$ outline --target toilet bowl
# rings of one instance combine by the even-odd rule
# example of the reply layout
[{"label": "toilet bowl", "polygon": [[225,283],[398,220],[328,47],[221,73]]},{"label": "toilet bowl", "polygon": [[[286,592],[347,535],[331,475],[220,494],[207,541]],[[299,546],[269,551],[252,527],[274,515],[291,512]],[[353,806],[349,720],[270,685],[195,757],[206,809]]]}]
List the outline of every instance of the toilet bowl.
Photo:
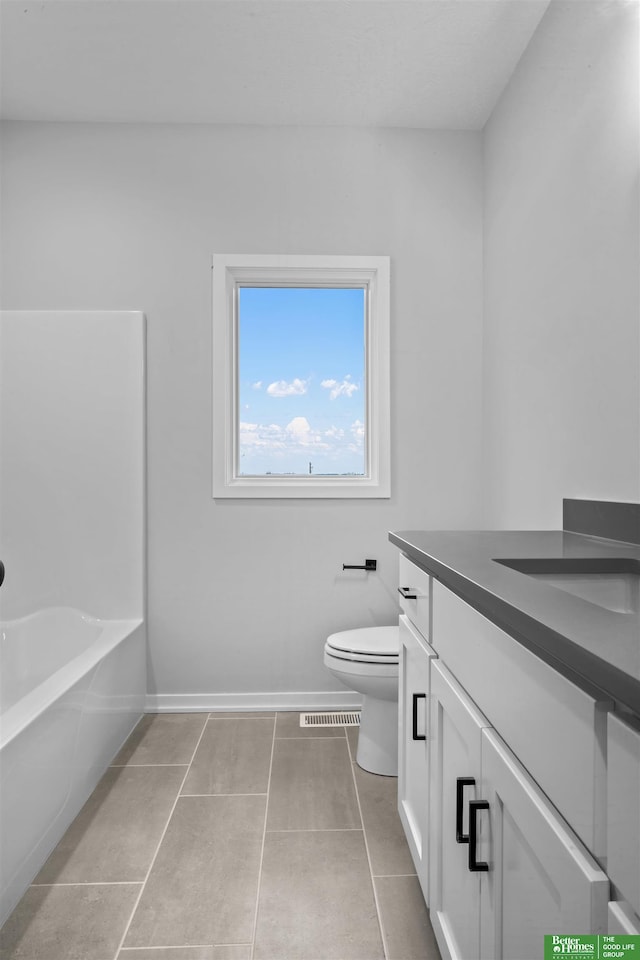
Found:
[{"label": "toilet bowl", "polygon": [[360,628],[336,633],[327,638],[324,649],[324,663],[330,673],[346,686],[362,694],[362,709],[356,760],[359,766],[370,772],[390,776],[398,776],[398,687],[399,659],[399,627],[393,626]]}]

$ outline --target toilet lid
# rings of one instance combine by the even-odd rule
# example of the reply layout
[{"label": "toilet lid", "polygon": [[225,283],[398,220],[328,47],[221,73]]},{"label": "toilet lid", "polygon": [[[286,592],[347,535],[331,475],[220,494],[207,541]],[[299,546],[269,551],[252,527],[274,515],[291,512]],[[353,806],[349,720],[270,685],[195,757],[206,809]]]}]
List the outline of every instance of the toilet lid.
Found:
[{"label": "toilet lid", "polygon": [[397,660],[399,656],[399,626],[361,628],[344,631],[330,635],[326,642],[326,646],[338,652],[353,654],[362,659],[383,660],[388,659]]}]

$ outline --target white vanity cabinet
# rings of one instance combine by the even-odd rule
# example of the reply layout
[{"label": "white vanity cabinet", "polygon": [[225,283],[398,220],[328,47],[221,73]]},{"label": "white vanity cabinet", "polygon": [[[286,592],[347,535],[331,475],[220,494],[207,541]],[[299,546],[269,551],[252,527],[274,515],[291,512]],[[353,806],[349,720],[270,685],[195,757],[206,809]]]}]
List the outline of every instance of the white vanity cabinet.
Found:
[{"label": "white vanity cabinet", "polygon": [[[403,555],[401,562],[400,586],[416,587],[420,582],[429,599],[429,612],[415,600],[402,600],[401,635],[401,723],[399,808],[419,876],[428,858],[428,886],[421,880],[443,960],[526,960],[543,955],[544,934],[606,934],[610,915],[610,882],[591,853],[604,845],[606,804],[603,732],[608,704],[571,684]],[[419,761],[412,765],[413,694],[424,688],[431,709]],[[578,758],[582,766],[566,768],[551,755],[557,749]],[[583,843],[568,815],[572,812],[578,821]],[[560,813],[553,792],[565,808]],[[430,781],[427,798],[423,777]]]},{"label": "white vanity cabinet", "polygon": [[429,779],[430,739],[431,734],[429,721],[430,665],[435,652],[425,639],[416,629],[407,616],[401,615],[399,625],[400,650],[398,784],[398,810],[425,900],[429,904],[428,871]]}]

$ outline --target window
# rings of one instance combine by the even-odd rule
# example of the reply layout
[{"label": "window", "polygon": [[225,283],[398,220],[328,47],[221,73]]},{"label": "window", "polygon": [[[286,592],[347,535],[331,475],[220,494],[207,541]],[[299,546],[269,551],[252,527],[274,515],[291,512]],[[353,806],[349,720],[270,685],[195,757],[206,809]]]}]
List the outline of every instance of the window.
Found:
[{"label": "window", "polygon": [[389,257],[259,256],[215,255],[213,259],[213,497],[389,497]]}]

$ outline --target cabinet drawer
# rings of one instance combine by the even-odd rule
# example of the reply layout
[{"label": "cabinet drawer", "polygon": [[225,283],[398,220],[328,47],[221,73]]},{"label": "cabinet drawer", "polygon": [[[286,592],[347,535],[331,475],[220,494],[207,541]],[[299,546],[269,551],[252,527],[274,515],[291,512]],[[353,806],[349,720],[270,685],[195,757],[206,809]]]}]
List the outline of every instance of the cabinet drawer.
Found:
[{"label": "cabinet drawer", "polygon": [[640,915],[640,731],[613,714],[609,714],[607,724],[607,762],[608,766],[607,785],[607,867],[611,880],[634,911]]},{"label": "cabinet drawer", "polygon": [[599,859],[605,857],[606,835],[606,781],[605,748],[607,711],[612,704],[599,699],[596,691],[591,695],[568,680],[442,585],[436,580],[433,585],[433,611],[432,642],[440,657],[487,716],[490,722],[592,853]]},{"label": "cabinet drawer", "polygon": [[429,639],[431,635],[430,614],[431,576],[401,553],[399,560],[399,593],[401,611],[412,621],[425,638]]}]

